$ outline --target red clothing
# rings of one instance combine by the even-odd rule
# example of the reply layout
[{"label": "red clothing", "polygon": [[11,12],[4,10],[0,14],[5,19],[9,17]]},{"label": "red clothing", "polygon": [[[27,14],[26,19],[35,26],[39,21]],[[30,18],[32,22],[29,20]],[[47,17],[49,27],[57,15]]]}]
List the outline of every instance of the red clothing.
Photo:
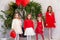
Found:
[{"label": "red clothing", "polygon": [[54,12],[51,13],[51,14],[48,12],[46,12],[46,25],[47,23],[46,27],[49,28],[55,28],[55,21]]},{"label": "red clothing", "polygon": [[37,22],[37,27],[35,31],[36,33],[41,34],[43,33],[43,29],[42,20],[41,22]]},{"label": "red clothing", "polygon": [[34,25],[32,20],[26,19],[24,22],[24,29],[32,27],[34,30]]}]

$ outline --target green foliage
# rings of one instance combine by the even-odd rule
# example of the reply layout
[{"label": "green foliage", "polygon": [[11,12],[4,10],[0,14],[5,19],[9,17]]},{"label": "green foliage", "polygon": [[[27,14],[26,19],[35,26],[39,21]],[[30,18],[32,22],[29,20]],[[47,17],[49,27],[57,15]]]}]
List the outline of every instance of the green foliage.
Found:
[{"label": "green foliage", "polygon": [[0,18],[5,19],[2,14],[1,16],[0,14]]},{"label": "green foliage", "polygon": [[16,5],[16,3],[11,2],[9,5],[9,9],[5,11],[2,12],[5,13],[7,18],[7,20],[5,20],[5,25],[7,28],[11,28],[11,24],[15,10],[18,9],[19,12],[21,10],[19,9],[24,9],[26,11],[26,15],[29,13],[31,13],[33,18],[36,18],[37,14],[42,13],[41,5],[37,3],[32,1],[32,2],[29,3],[25,8],[23,7],[21,8]]},{"label": "green foliage", "polygon": [[41,5],[37,3],[32,1],[31,3],[30,1],[30,3],[25,9],[27,13],[32,13],[32,17],[34,18],[38,15],[36,14],[42,13]]},{"label": "green foliage", "polygon": [[17,10],[17,7],[15,3],[11,2],[11,4],[9,4],[9,9],[5,11],[1,11],[4,13],[5,13],[5,14],[7,18],[7,20],[5,20],[4,25],[5,23],[5,27],[10,28],[11,28],[11,24],[13,17],[15,10],[16,8]]}]

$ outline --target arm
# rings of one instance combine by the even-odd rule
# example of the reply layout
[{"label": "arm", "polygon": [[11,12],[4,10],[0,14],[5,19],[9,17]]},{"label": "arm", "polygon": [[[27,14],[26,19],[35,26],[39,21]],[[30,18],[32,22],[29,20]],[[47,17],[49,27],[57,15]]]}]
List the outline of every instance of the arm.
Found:
[{"label": "arm", "polygon": [[12,20],[12,25],[11,29],[14,29],[14,24],[15,26],[14,21],[15,20]]},{"label": "arm", "polygon": [[23,24],[21,19],[20,21],[20,25],[22,28],[22,24]]},{"label": "arm", "polygon": [[56,23],[55,18],[54,12],[53,15],[54,23]]},{"label": "arm", "polygon": [[45,19],[46,27],[48,24],[47,25],[48,22],[48,13],[46,11]]},{"label": "arm", "polygon": [[32,20],[32,27],[34,30],[34,22]]},{"label": "arm", "polygon": [[42,19],[42,22],[43,30],[44,32],[44,23]]}]

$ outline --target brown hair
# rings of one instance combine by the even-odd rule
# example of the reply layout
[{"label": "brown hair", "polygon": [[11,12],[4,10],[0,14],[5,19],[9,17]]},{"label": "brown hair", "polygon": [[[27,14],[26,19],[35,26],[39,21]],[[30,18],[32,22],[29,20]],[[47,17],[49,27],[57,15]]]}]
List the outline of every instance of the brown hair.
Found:
[{"label": "brown hair", "polygon": [[20,15],[19,12],[15,12],[13,20],[14,18],[15,20],[15,15],[18,14],[18,19],[20,19]]},{"label": "brown hair", "polygon": [[49,11],[49,7],[51,8],[51,11],[50,12],[53,12],[52,7],[53,6],[49,6],[48,6],[47,11],[48,13]]},{"label": "brown hair", "polygon": [[[31,15],[32,16],[31,12],[30,14],[27,14],[26,19],[28,19],[28,15]],[[31,17],[31,19],[32,19],[32,18]]]}]

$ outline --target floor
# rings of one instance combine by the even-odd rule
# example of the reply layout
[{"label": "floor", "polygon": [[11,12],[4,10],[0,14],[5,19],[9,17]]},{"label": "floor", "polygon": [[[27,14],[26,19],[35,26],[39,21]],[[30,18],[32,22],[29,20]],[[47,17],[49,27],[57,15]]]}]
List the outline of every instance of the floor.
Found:
[{"label": "floor", "polygon": [[[49,30],[45,29],[44,34],[45,40],[48,40],[48,31]],[[4,39],[9,40],[15,40],[11,38],[5,39],[7,38],[2,39],[4,38],[0,38],[0,40],[6,40]],[[24,37],[20,37],[20,40],[27,40],[27,37],[22,38]],[[33,39],[30,40],[36,40],[36,37],[34,36],[30,37]],[[39,38],[37,39],[42,40],[41,36],[39,34],[38,36]]]}]

